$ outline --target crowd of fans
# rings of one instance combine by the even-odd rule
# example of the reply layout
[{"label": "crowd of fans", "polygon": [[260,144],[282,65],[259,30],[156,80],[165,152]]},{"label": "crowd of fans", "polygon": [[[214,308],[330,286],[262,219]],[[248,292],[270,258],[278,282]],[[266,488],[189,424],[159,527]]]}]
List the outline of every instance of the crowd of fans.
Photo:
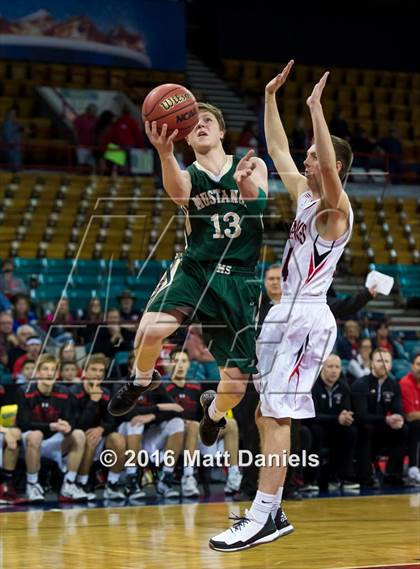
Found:
[{"label": "crowd of fans", "polygon": [[[130,415],[116,419],[107,413],[107,402],[134,365],[133,340],[141,314],[130,291],[121,291],[119,305],[104,312],[100,299],[92,298],[83,314],[73,314],[68,299],[62,299],[52,314],[45,314],[30,302],[25,283],[14,275],[12,262],[6,260],[0,280],[0,446],[3,450],[0,474],[0,501],[11,502],[24,499],[35,502],[45,500],[45,488],[52,486],[57,489],[61,500],[93,500],[97,498],[96,488],[104,486],[103,497],[110,500],[141,499],[145,497],[144,486],[154,480],[159,495],[169,498],[198,496],[201,491],[199,482],[207,492],[212,477],[220,475],[220,468],[198,468],[183,462],[184,450],[212,456],[219,450],[229,453],[229,464],[224,470],[224,491],[235,498],[253,495],[252,466],[239,468],[238,449],[248,449],[253,455],[259,452],[258,434],[250,418],[257,398],[251,381],[244,401],[230,417],[222,439],[214,448],[205,448],[199,441],[198,424],[201,417],[200,392],[215,385],[219,378],[217,366],[203,340],[201,328],[193,326],[182,329],[164,345],[157,367],[166,380],[160,389],[143,395]],[[313,388],[316,418],[292,422],[292,452],[302,456],[316,453],[321,459],[318,467],[299,465],[288,470],[289,497],[329,488],[356,491],[362,486],[420,484],[420,354],[413,354],[410,372],[398,381],[391,374],[393,358],[406,357],[402,345],[391,337],[385,321],[372,328],[363,320],[346,320],[338,337],[335,353],[328,358]],[[365,289],[353,297],[342,299],[329,295],[330,308],[337,318],[355,316],[376,292]],[[260,323],[272,305],[281,299],[281,266],[272,266],[266,271]],[[108,468],[98,462],[101,452],[105,449],[116,452],[117,462]],[[142,450],[155,459],[139,467],[134,457]],[[160,464],[155,451],[165,452],[171,459]],[[408,470],[403,469],[408,455]]]}]

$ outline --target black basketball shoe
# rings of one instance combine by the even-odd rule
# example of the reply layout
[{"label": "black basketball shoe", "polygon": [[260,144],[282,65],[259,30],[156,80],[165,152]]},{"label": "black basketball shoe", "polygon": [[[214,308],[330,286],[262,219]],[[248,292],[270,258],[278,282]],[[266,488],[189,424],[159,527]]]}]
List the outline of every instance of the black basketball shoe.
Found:
[{"label": "black basketball shoe", "polygon": [[108,412],[114,416],[120,416],[125,414],[132,410],[136,404],[137,399],[145,392],[154,390],[158,388],[161,382],[161,376],[157,370],[153,370],[152,379],[151,384],[144,386],[134,384],[132,380],[128,381],[122,388],[118,390],[111,400],[108,405]]},{"label": "black basketball shoe", "polygon": [[279,537],[283,536],[288,535],[294,531],[294,527],[291,525],[283,511],[280,506],[276,515],[274,521],[276,528],[279,532]]},{"label": "black basketball shoe", "polygon": [[203,417],[200,422],[199,431],[202,443],[206,446],[212,446],[217,440],[220,429],[225,428],[227,419],[223,418],[218,422],[213,421],[209,416],[208,409],[213,400],[216,396],[216,392],[212,390],[207,390],[200,396],[200,402],[203,409]]}]

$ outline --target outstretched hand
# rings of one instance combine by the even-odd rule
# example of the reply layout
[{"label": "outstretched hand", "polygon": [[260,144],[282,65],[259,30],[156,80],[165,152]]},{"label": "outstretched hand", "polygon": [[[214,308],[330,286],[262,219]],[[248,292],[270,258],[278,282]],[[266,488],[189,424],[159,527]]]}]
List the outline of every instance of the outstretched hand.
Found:
[{"label": "outstretched hand", "polygon": [[174,147],[174,140],[179,132],[176,128],[168,137],[167,134],[167,127],[168,129],[166,122],[162,127],[160,134],[157,129],[157,125],[156,121],[151,122],[147,121],[145,123],[145,131],[151,143],[156,149],[160,155],[168,155],[173,153]]},{"label": "outstretched hand", "polygon": [[265,90],[267,94],[275,94],[280,87],[285,83],[292,67],[294,63],[294,60],[290,60],[284,68],[280,74],[279,74],[267,84]]},{"label": "outstretched hand", "polygon": [[252,174],[256,167],[256,164],[252,160],[254,154],[254,150],[250,149],[245,156],[241,159],[237,165],[235,172],[233,176],[236,183],[239,184],[252,175]]},{"label": "outstretched hand", "polygon": [[329,71],[326,71],[319,81],[315,86],[311,94],[308,98],[306,102],[309,108],[310,108],[318,104],[320,104],[321,98],[322,93],[327,81],[329,75]]}]

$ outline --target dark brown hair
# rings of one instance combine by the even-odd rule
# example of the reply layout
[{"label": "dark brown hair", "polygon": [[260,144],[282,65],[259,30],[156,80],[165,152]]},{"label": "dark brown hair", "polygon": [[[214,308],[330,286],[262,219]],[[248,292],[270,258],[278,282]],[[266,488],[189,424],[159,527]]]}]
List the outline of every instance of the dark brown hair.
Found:
[{"label": "dark brown hair", "polygon": [[340,162],[342,166],[339,172],[340,181],[344,181],[351,167],[353,160],[353,155],[352,150],[349,143],[345,140],[336,136],[332,135],[331,138],[335,152],[336,160]]}]

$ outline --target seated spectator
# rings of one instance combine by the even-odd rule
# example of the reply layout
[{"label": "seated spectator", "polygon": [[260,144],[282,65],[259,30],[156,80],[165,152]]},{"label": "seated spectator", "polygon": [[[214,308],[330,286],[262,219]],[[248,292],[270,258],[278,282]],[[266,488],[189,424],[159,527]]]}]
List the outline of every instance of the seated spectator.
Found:
[{"label": "seated spectator", "polygon": [[18,339],[16,335],[13,331],[13,318],[10,313],[5,311],[0,313],[0,362],[7,368],[9,361],[8,352],[13,348],[17,347],[19,343]]},{"label": "seated spectator", "polygon": [[[207,455],[217,451],[217,444],[210,448],[201,444],[199,440],[199,422],[202,416],[202,410],[200,402],[201,387],[195,383],[187,383],[187,379],[190,362],[187,352],[179,348],[175,348],[171,354],[171,360],[173,367],[170,384],[165,387],[170,396],[183,408],[183,416],[185,428],[185,439],[184,448],[190,452],[190,456],[194,456],[194,451],[199,449]],[[242,478],[238,467],[239,458],[238,454],[239,444],[239,438],[238,427],[235,419],[228,419],[226,427],[220,433],[218,441],[224,441],[224,450],[229,456],[228,475],[224,490],[226,494],[233,494],[239,491]],[[183,496],[198,496],[199,493],[192,466],[184,466],[184,472],[181,482]]]},{"label": "seated spectator", "polygon": [[356,357],[350,360],[347,372],[351,383],[354,379],[358,379],[365,376],[369,375],[371,372],[371,361],[372,343],[369,338],[365,338],[361,340],[358,352]]},{"label": "seated spectator", "polygon": [[55,385],[59,362],[53,355],[43,354],[37,362],[36,381],[29,386],[22,386],[18,392],[18,403],[17,426],[21,429],[25,452],[25,458],[27,473],[26,497],[28,502],[43,502],[45,498],[43,489],[39,482],[39,472],[41,464],[41,457],[46,457],[57,462],[59,466],[63,471],[63,457],[67,455],[67,469],[59,496],[60,501],[77,501],[86,500],[87,496],[75,481],[85,447],[85,435],[83,431],[75,428],[75,417],[71,394],[63,385]]},{"label": "seated spectator", "polygon": [[344,336],[340,337],[337,342],[337,352],[341,359],[350,360],[357,357],[358,349],[358,345],[360,334],[360,330],[359,325],[356,321],[350,320],[345,323],[344,328]]},{"label": "seated spectator", "polygon": [[126,351],[131,351],[133,346],[134,334],[134,326],[130,329],[125,326],[120,324],[121,320],[120,313],[117,308],[111,308],[107,314],[106,325],[101,328],[96,338],[95,344],[92,349],[93,353],[99,352],[105,354],[105,356],[111,360],[113,360],[117,352]]},{"label": "seated spectator", "polygon": [[88,496],[88,500],[96,500],[96,495],[90,491],[88,484],[89,473],[94,460],[98,460],[103,449],[111,449],[117,457],[115,465],[110,467],[103,497],[108,500],[119,499],[125,499],[126,495],[124,490],[119,484],[121,473],[124,467],[126,446],[124,436],[116,431],[116,420],[108,413],[107,408],[110,398],[110,393],[103,385],[107,364],[107,358],[102,354],[96,353],[90,357],[83,373],[82,384],[72,386],[71,391],[75,397],[77,404],[77,425],[86,434],[86,444],[83,456],[78,472],[77,480]]},{"label": "seated spectator", "polygon": [[103,313],[100,299],[96,297],[91,298],[86,309],[83,314],[82,318],[84,322],[84,326],[79,328],[78,332],[79,338],[82,339],[84,344],[87,344],[93,341],[97,329],[97,325],[104,322],[104,317]]},{"label": "seated spectator", "polygon": [[0,312],[6,311],[10,311],[12,307],[12,306],[9,299],[1,292],[0,293]]},{"label": "seated spectator", "polygon": [[30,325],[36,323],[37,317],[35,313],[31,311],[31,306],[30,299],[27,295],[22,293],[19,293],[14,296],[12,300],[13,306],[12,312],[14,320],[13,328],[15,332],[19,326],[26,324]]},{"label": "seated spectator", "polygon": [[18,384],[23,384],[28,385],[34,378],[34,374],[36,365],[36,361],[32,359],[26,359],[23,364],[20,372],[16,374],[15,383]]},{"label": "seated spectator", "polygon": [[[57,304],[57,309],[54,313],[48,314],[45,320],[46,324],[46,329],[51,328],[50,333],[50,337],[54,339],[57,343],[62,344],[70,341],[74,341],[77,330],[72,324],[74,324],[74,319],[70,309],[69,301],[66,297],[62,297]],[[70,326],[66,326],[67,323]]]},{"label": "seated spectator", "polygon": [[15,295],[20,293],[24,294],[28,293],[27,287],[21,279],[15,276],[13,272],[14,268],[14,264],[12,258],[7,260],[3,261],[1,269],[0,278],[0,292],[4,294],[7,298],[12,299]]},{"label": "seated spectator", "polygon": [[97,106],[94,104],[88,104],[84,112],[75,118],[73,123],[76,142],[77,146],[76,151],[78,165],[83,165],[94,166],[93,149],[95,145],[95,130],[97,119]]},{"label": "seated spectator", "polygon": [[60,347],[59,354],[59,359],[62,364],[69,362],[73,364],[74,362],[77,366],[77,376],[80,378],[82,375],[82,371],[81,367],[77,363],[77,357],[76,346],[74,341],[69,341],[64,344]]},{"label": "seated spectator", "polygon": [[402,143],[398,136],[398,129],[393,125],[389,130],[388,136],[378,141],[379,146],[388,156],[388,166],[391,182],[396,183],[400,182],[402,167]]},{"label": "seated spectator", "polygon": [[239,137],[238,144],[239,147],[247,148],[251,148],[257,151],[258,147],[258,138],[257,123],[253,121],[247,121],[245,124]]},{"label": "seated spectator", "polygon": [[[312,389],[312,393],[316,414],[314,418],[303,422],[308,424],[312,434],[313,440],[311,451],[320,457],[322,449],[329,449],[329,464],[328,481],[334,484],[338,483],[343,490],[355,490],[361,486],[352,480],[353,476],[353,461],[357,435],[357,430],[354,425],[354,419],[352,410],[350,389],[345,381],[340,379],[341,371],[341,361],[338,355],[331,354],[324,363],[320,375]],[[310,473],[310,484],[316,483],[317,469],[307,468]]]},{"label": "seated spectator", "polygon": [[420,353],[415,353],[412,359],[412,368],[410,372],[400,380],[400,386],[403,410],[408,430],[409,467],[408,474],[410,481],[419,484],[420,482]]},{"label": "seated spectator", "polygon": [[[354,166],[362,168],[367,171],[370,167],[370,157],[369,155],[373,153],[376,147],[376,141],[369,137],[365,129],[361,126],[357,125],[354,135],[351,138],[351,143],[353,151],[356,154],[354,160]],[[358,182],[357,176],[354,181]]]},{"label": "seated spectator", "polygon": [[[18,443],[21,439],[21,433],[20,429],[14,426],[3,426],[0,420],[0,504],[12,504],[18,499],[14,485],[14,474],[18,459],[20,448]],[[4,404],[4,400],[5,392],[4,387],[0,384],[0,410]]]},{"label": "seated spectator", "polygon": [[190,359],[190,365],[188,378],[201,381],[203,388],[209,388],[213,389],[220,380],[220,375],[217,363],[211,353],[208,349],[204,342],[201,325],[191,325],[188,329],[185,345]]},{"label": "seated spectator", "polygon": [[76,361],[62,361],[60,365],[60,382],[71,385],[73,384],[77,384],[81,383],[81,378],[79,374],[82,371],[78,367]]},{"label": "seated spectator", "polygon": [[343,110],[339,108],[336,108],[333,114],[332,118],[330,122],[330,130],[331,134],[339,137],[348,141],[350,140],[351,135],[349,127],[347,122],[345,118]]},{"label": "seated spectator", "polygon": [[13,377],[16,379],[18,375],[21,371],[24,363],[28,360],[36,361],[41,351],[42,346],[42,342],[40,338],[36,336],[30,336],[26,341],[25,347],[26,353],[19,357],[15,362],[12,369]]},{"label": "seated spectator", "polygon": [[8,367],[11,372],[16,361],[16,360],[27,353],[27,347],[26,343],[29,338],[36,336],[35,329],[31,326],[27,325],[23,325],[18,328],[16,332],[16,337],[18,341],[17,345],[9,350],[8,355]]},{"label": "seated spectator", "polygon": [[380,452],[385,451],[389,457],[384,481],[392,485],[402,485],[402,472],[405,449],[406,437],[399,385],[388,376],[392,368],[392,356],[386,349],[378,348],[372,352],[371,361],[371,374],[354,381],[351,387],[353,408],[355,415],[356,424],[360,432],[359,444],[358,477],[362,485],[371,486],[375,484],[372,475],[372,461]]},{"label": "seated spectator", "polygon": [[372,347],[375,349],[382,348],[390,353],[392,357],[396,357],[396,346],[394,342],[390,339],[389,334],[389,328],[387,322],[382,322],[377,325],[375,336],[372,341]]},{"label": "seated spectator", "polygon": [[130,290],[124,290],[118,297],[120,314],[122,321],[132,321],[139,322],[142,314],[138,311],[134,309],[135,297]]},{"label": "seated spectator", "polygon": [[[162,385],[156,390],[146,392],[138,398],[137,403],[133,410],[121,417],[118,432],[126,436],[127,449],[133,451],[136,457],[141,448],[145,449],[150,455],[157,451],[164,451],[173,457],[175,465],[183,449],[184,433],[184,425],[181,415],[183,408],[173,400]],[[179,497],[179,493],[173,486],[173,475],[175,466],[171,467],[165,463],[158,475],[157,488],[157,494],[167,498]],[[126,473],[128,477],[137,477],[137,466],[126,466]],[[129,361],[129,371],[133,371],[135,358],[133,353]]]}]

